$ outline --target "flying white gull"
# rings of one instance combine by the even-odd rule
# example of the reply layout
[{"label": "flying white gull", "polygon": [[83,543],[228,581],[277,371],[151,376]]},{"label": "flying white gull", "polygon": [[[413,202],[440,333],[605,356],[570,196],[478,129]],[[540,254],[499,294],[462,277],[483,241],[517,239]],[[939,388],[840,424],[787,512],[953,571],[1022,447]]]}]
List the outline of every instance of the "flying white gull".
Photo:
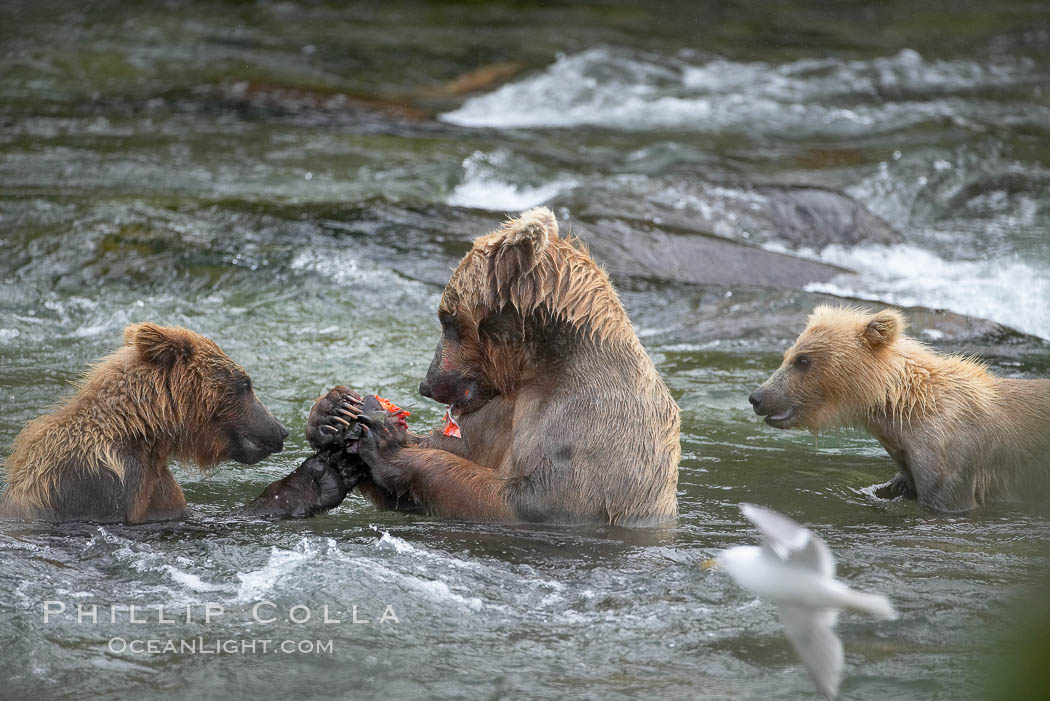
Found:
[{"label": "flying white gull", "polygon": [[820,691],[829,699],[836,698],[843,668],[843,646],[833,630],[840,609],[848,609],[888,619],[896,618],[896,613],[886,597],[854,591],[835,579],[835,563],[829,549],[819,537],[782,514],[749,504],[741,504],[742,513],[756,526],[763,536],[763,546],[741,546],[730,548],[719,554],[717,561],[740,586],[776,603],[787,638],[813,677]]}]

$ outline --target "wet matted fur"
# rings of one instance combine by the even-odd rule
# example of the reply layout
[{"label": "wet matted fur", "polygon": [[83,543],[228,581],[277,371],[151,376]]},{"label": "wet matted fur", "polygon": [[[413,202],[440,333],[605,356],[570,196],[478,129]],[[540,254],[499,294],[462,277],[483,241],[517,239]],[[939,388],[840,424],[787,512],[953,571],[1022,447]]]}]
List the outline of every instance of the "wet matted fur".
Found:
[{"label": "wet matted fur", "polygon": [[114,521],[137,521],[181,516],[186,507],[184,495],[167,465],[171,455],[209,469],[229,458],[250,464],[281,448],[286,431],[259,401],[244,370],[225,355],[213,341],[188,329],[144,323],[125,328],[123,346],[90,368],[78,384],[76,393],[56,406],[52,412],[29,422],[16,438],[6,465],[8,485],[0,501],[0,514],[6,517]]}]

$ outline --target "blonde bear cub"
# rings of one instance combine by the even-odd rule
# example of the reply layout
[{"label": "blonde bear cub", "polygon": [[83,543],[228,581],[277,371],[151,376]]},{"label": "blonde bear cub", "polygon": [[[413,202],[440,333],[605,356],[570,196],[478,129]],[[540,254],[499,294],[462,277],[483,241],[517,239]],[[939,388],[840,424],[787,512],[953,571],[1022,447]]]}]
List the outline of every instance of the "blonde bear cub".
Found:
[{"label": "blonde bear cub", "polygon": [[925,507],[946,512],[966,511],[990,501],[1010,501],[1047,494],[1050,479],[1050,379],[1005,379],[989,373],[983,364],[971,358],[939,354],[904,334],[906,323],[900,311],[884,310],[874,313],[855,307],[817,306],[797,341],[785,353],[781,367],[749,397],[756,413],[777,429],[804,428],[815,432],[837,426],[861,427],[875,436],[898,465],[899,473],[875,492],[879,497],[916,497]]}]

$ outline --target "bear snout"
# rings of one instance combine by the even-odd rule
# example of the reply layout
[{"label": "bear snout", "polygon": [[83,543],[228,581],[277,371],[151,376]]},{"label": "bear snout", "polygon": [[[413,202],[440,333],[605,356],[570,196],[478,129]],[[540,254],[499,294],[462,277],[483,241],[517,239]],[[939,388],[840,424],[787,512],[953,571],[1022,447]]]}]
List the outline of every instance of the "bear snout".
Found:
[{"label": "bear snout", "polygon": [[751,393],[748,399],[757,414],[762,415],[761,405],[765,396],[761,388]]},{"label": "bear snout", "polygon": [[768,387],[764,385],[754,391],[748,398],[756,414],[760,416],[767,416],[778,412],[781,407],[777,406],[780,403],[776,401],[776,393],[770,391]]},{"label": "bear snout", "polygon": [[281,423],[273,418],[273,424],[271,429],[262,441],[262,448],[272,453],[282,452],[284,445],[284,440],[288,437],[289,433],[288,429]]},{"label": "bear snout", "polygon": [[793,427],[798,408],[780,392],[763,385],[753,392],[748,399],[756,414],[765,418],[766,423],[777,428],[788,428]]},{"label": "bear snout", "polygon": [[243,419],[232,427],[230,451],[230,457],[237,462],[250,465],[255,464],[270,455],[283,450],[285,440],[289,435],[288,429],[268,411],[265,406],[255,398]]},{"label": "bear snout", "polygon": [[[268,436],[258,435],[238,435],[230,449],[230,458],[239,463],[249,465],[254,465],[272,454],[283,451],[283,440],[278,432]],[[281,425],[282,433],[288,434]]]},{"label": "bear snout", "polygon": [[447,405],[456,401],[455,388],[458,382],[458,377],[451,375],[442,375],[432,376],[429,374],[420,385],[419,390],[421,395],[438,402]]}]

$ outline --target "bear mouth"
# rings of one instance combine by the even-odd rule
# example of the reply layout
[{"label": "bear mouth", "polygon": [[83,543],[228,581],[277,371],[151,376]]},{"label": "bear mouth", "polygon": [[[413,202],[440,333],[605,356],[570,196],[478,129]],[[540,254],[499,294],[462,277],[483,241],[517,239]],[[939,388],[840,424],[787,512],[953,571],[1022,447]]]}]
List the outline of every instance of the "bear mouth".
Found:
[{"label": "bear mouth", "polygon": [[776,414],[771,414],[764,417],[765,422],[772,427],[784,429],[788,428],[792,425],[792,421],[796,413],[795,407],[790,407]]},{"label": "bear mouth", "polygon": [[458,420],[458,419],[473,413],[482,407],[486,402],[460,402],[447,405],[446,410],[451,416]]},{"label": "bear mouth", "polygon": [[275,446],[265,445],[255,439],[245,436],[241,436],[231,456],[236,462],[247,465],[253,465],[259,462],[273,453],[280,452],[283,448],[283,444]]}]

